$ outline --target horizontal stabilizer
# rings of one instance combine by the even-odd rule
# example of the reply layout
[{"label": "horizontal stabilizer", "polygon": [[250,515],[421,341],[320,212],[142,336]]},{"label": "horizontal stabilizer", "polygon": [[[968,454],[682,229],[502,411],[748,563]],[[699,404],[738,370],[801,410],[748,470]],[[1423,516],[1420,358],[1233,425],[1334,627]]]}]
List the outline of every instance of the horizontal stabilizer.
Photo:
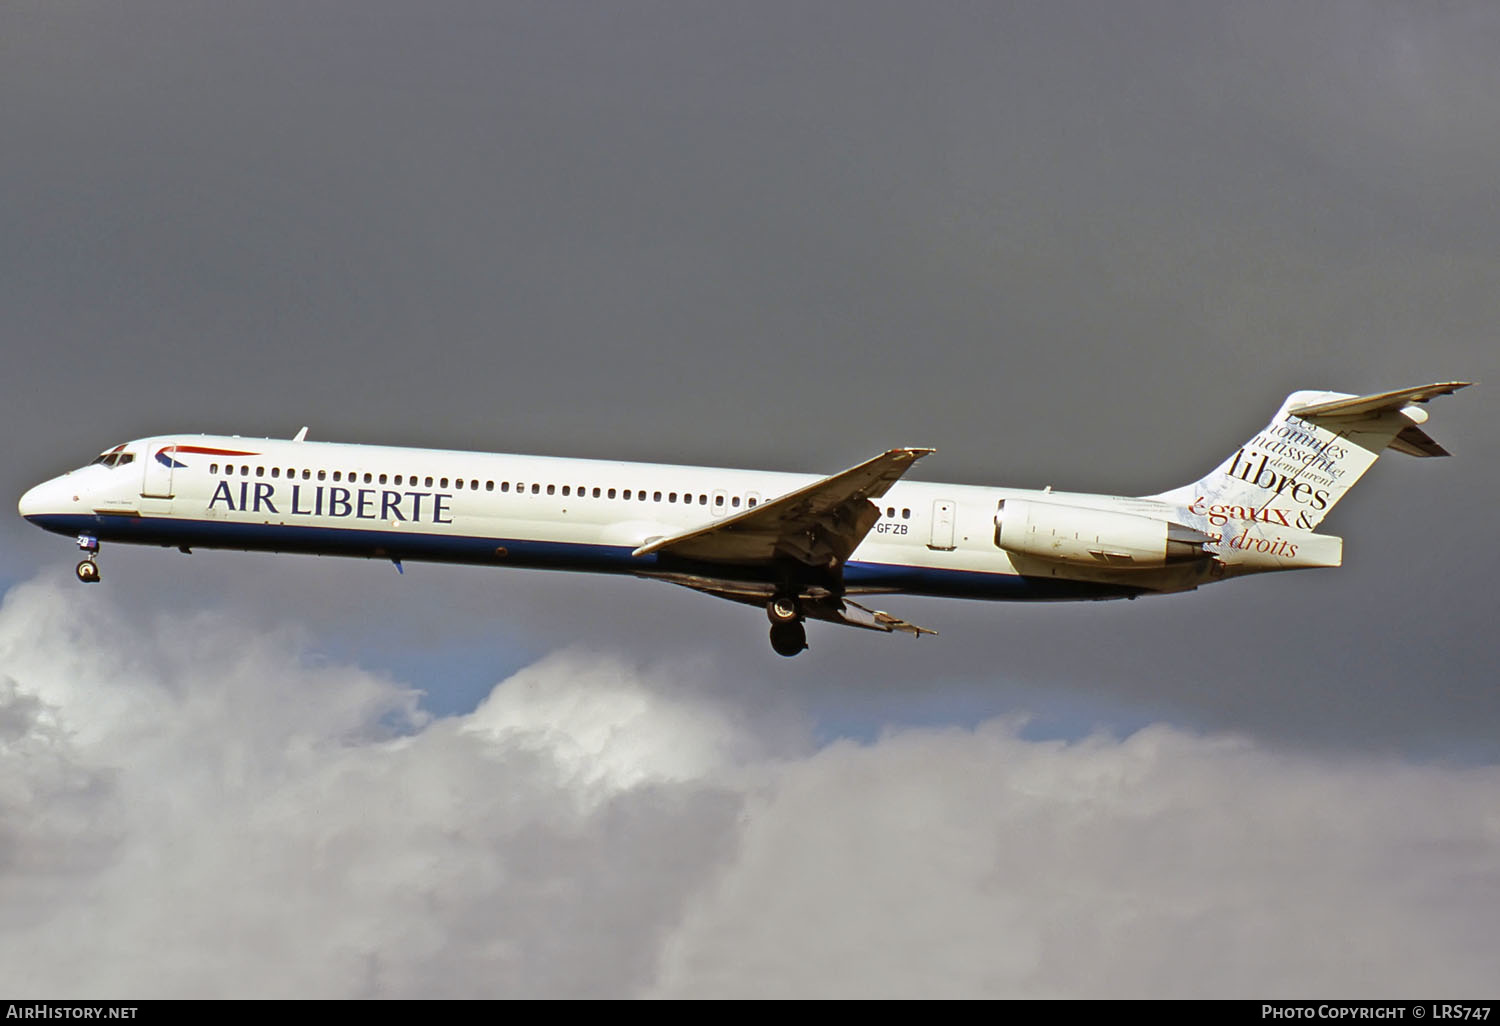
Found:
[{"label": "horizontal stabilizer", "polygon": [[1389,448],[1402,453],[1418,457],[1446,457],[1451,455],[1449,452],[1418,427],[1414,425],[1402,430],[1389,444]]},{"label": "horizontal stabilizer", "polygon": [[1288,413],[1311,422],[1335,421],[1351,418],[1370,418],[1397,411],[1415,423],[1402,429],[1388,444],[1390,449],[1417,457],[1445,457],[1451,454],[1417,426],[1428,418],[1426,412],[1413,408],[1412,404],[1424,403],[1437,396],[1450,395],[1472,382],[1442,382],[1365,396],[1355,396],[1302,406],[1293,406]]},{"label": "horizontal stabilizer", "polygon": [[1365,416],[1393,410],[1399,410],[1411,403],[1424,403],[1437,396],[1450,395],[1462,388],[1470,386],[1473,382],[1443,382],[1363,396],[1353,396],[1326,402],[1291,408],[1288,412],[1303,419],[1317,419]]}]

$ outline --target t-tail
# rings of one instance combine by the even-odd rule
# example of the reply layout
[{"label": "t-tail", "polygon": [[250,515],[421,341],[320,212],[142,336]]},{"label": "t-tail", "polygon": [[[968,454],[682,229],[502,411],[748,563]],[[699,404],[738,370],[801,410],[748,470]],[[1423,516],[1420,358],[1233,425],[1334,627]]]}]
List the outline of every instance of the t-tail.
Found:
[{"label": "t-tail", "polygon": [[1218,539],[1208,547],[1225,566],[1238,572],[1341,565],[1342,538],[1314,533],[1319,524],[1387,448],[1418,457],[1450,455],[1421,428],[1430,415],[1419,405],[1467,386],[1470,382],[1442,382],[1365,396],[1323,391],[1299,391],[1289,396],[1270,423],[1197,482],[1151,498],[1178,506],[1184,523]]}]

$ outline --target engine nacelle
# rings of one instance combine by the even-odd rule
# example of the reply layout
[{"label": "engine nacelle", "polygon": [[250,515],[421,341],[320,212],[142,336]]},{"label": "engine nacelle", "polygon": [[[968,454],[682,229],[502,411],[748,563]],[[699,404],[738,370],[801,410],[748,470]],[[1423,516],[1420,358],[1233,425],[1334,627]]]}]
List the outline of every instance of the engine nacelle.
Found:
[{"label": "engine nacelle", "polygon": [[995,545],[1009,552],[1078,565],[1116,569],[1149,568],[1209,557],[1203,546],[1215,538],[1188,526],[1139,515],[1021,499],[1001,500],[995,518]]}]

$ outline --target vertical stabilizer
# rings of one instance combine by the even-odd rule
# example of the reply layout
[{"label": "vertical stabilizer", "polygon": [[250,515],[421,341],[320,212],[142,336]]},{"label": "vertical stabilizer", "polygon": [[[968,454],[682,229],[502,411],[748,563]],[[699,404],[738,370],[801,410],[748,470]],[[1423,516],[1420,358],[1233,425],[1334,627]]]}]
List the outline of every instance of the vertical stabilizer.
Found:
[{"label": "vertical stabilizer", "polygon": [[1195,517],[1209,517],[1216,508],[1224,519],[1253,522],[1282,530],[1312,531],[1388,447],[1417,456],[1447,456],[1447,452],[1419,428],[1429,417],[1419,405],[1438,395],[1451,394],[1469,382],[1446,382],[1365,396],[1319,391],[1298,391],[1287,398],[1271,422],[1198,482],[1155,497],[1182,507]]}]

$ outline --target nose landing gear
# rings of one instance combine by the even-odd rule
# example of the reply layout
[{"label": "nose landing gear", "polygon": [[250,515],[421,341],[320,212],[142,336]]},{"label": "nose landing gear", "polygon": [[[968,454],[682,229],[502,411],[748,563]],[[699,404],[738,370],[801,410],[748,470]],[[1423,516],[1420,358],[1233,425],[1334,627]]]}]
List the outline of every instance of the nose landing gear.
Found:
[{"label": "nose landing gear", "polygon": [[795,656],[807,648],[805,629],[796,599],[789,596],[779,595],[772,598],[767,604],[767,615],[771,623],[770,640],[773,649],[777,654],[787,657]]},{"label": "nose landing gear", "polygon": [[95,560],[99,547],[99,543],[96,537],[85,535],[80,535],[77,540],[78,547],[87,553],[86,557],[78,563],[75,569],[77,578],[84,583],[97,583],[100,579],[100,570]]}]

